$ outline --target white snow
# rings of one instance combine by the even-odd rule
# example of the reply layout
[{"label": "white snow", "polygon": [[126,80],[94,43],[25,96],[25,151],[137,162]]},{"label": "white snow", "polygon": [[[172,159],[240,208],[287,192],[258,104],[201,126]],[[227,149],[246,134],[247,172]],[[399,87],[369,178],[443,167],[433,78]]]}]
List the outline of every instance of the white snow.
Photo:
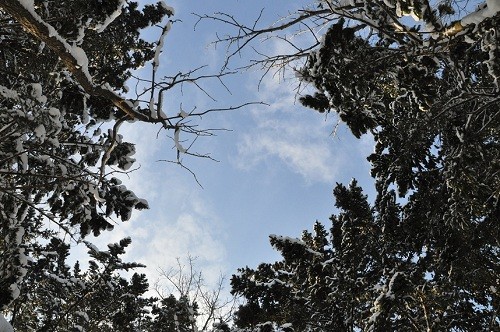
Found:
[{"label": "white snow", "polygon": [[25,151],[22,140],[20,139],[19,138],[16,142],[16,150],[18,154],[19,152],[19,159],[21,168],[23,172],[26,172],[28,168],[28,157]]},{"label": "white snow", "polygon": [[121,169],[125,170],[123,171],[128,171],[132,165],[133,165],[136,160],[132,158],[127,158],[127,162],[121,166]]},{"label": "white snow", "polygon": [[51,25],[43,20],[35,11],[34,6],[33,0],[18,0],[21,5],[31,14],[34,19],[44,25],[49,31],[49,37],[53,37],[63,44],[66,49],[72,56],[74,58],[89,82],[93,82],[88,71],[88,59],[83,49],[75,45],[70,45],[67,40],[60,36],[55,28]]},{"label": "white snow", "polygon": [[142,204],[149,207],[149,204],[147,200],[145,199],[139,199],[138,197],[137,202],[137,204],[141,203]]},{"label": "white snow", "polygon": [[170,15],[175,15],[175,11],[173,7],[169,6],[162,0],[161,2],[160,0],[160,5],[169,12],[172,14]]},{"label": "white snow", "polygon": [[149,103],[149,108],[150,114],[153,119],[156,119],[157,118],[156,114],[157,115],[154,108],[154,99],[155,98],[151,97]]},{"label": "white snow", "polygon": [[490,12],[494,12],[495,14],[500,11],[500,1],[496,0],[486,0],[487,5]]},{"label": "white snow", "polygon": [[124,6],[125,2],[125,0],[121,0],[117,8],[112,14],[108,16],[102,24],[98,24],[94,29],[98,33],[100,33],[104,31],[108,26],[110,24],[119,16],[121,15],[123,6]]},{"label": "white snow", "polygon": [[75,325],[72,327],[78,331],[84,332],[84,330],[82,326],[78,325]]},{"label": "white snow", "polygon": [[180,117],[183,118],[183,119],[188,117],[189,115],[189,113],[185,112],[181,107],[179,114]]},{"label": "white snow", "polygon": [[297,238],[293,238],[286,236],[278,236],[274,234],[269,235],[271,236],[269,237],[274,238],[277,240],[284,241],[297,244],[304,245],[306,243]]},{"label": "white snow", "polygon": [[387,297],[394,300],[395,296],[393,292],[393,287],[396,280],[400,275],[404,275],[404,273],[400,272],[396,272],[391,278],[389,282],[388,289],[385,295]]},{"label": "white snow", "polygon": [[61,172],[61,176],[66,176],[67,174],[67,167],[65,165],[61,164],[58,165],[58,166]]},{"label": "white snow", "polygon": [[174,135],[174,142],[177,150],[181,153],[185,153],[187,151],[181,144],[179,139],[180,129],[176,129]]},{"label": "white snow", "polygon": [[60,115],[60,111],[56,108],[52,108],[54,107],[50,108],[46,111],[48,112],[50,116],[55,117],[59,117]]},{"label": "white snow", "polygon": [[384,0],[385,5],[386,5],[390,8],[394,8],[395,6],[393,2],[394,1],[388,0]]},{"label": "white snow", "polygon": [[336,0],[338,1],[338,5],[335,5],[339,7],[354,6],[355,4],[355,0]]},{"label": "white snow", "polygon": [[97,202],[103,202],[107,201],[105,199],[100,197],[98,190],[96,186],[92,184],[89,184],[89,192],[92,193]]},{"label": "white snow", "polygon": [[87,98],[89,97],[88,95],[84,95],[83,100],[83,105],[82,122],[84,124],[88,124],[90,118],[89,117],[89,111],[87,105]]},{"label": "white snow", "polygon": [[0,96],[1,96],[7,99],[12,99],[16,100],[20,98],[18,98],[18,93],[15,91],[7,88],[7,87],[0,85]]},{"label": "white snow", "polygon": [[89,317],[87,313],[81,311],[77,311],[76,313],[75,311],[75,315],[82,317],[87,323],[89,321]]},{"label": "white snow", "polygon": [[64,42],[66,47],[73,57],[76,59],[77,63],[81,68],[81,70],[85,75],[91,83],[92,79],[88,70],[88,65],[89,61],[84,50],[76,45],[72,46]]},{"label": "white snow", "polygon": [[81,24],[78,27],[78,34],[74,41],[75,44],[76,42],[79,46],[82,43],[85,36],[85,25]]},{"label": "white snow", "polygon": [[95,245],[89,242],[85,241],[84,242],[89,249],[91,253],[92,252],[99,253],[100,251]]},{"label": "white snow", "polygon": [[44,50],[46,45],[45,42],[41,42],[38,49],[38,54],[41,54],[43,50]]},{"label": "white snow", "polygon": [[19,297],[20,293],[20,289],[17,283],[14,283],[10,285],[10,287],[11,295],[13,299],[17,299]]},{"label": "white snow", "polygon": [[40,125],[36,127],[34,131],[37,138],[38,137],[42,143],[44,142],[46,135],[45,125],[41,124]]},{"label": "white snow", "polygon": [[475,24],[477,25],[487,18],[494,17],[500,10],[500,0],[486,0],[486,6],[481,6],[482,8],[462,18],[460,22],[462,26],[466,26],[471,24]]},{"label": "white snow", "polygon": [[0,314],[0,332],[14,332],[14,330],[12,326],[11,326],[9,322],[8,323],[4,316]]},{"label": "white snow", "polygon": [[257,281],[255,282],[256,286],[262,286],[270,288],[275,285],[278,284],[283,285],[287,284],[283,281],[278,279],[273,279],[268,282],[261,282]]},{"label": "white snow", "polygon": [[155,49],[155,54],[153,62],[153,69],[155,72],[159,65],[159,57],[163,48],[164,44],[164,40],[171,28],[171,23],[169,20],[163,29],[162,34],[159,39],[158,43]]},{"label": "white snow", "polygon": [[32,85],[31,83],[32,90],[31,94],[33,98],[34,98],[41,103],[45,103],[47,101],[47,97],[43,95],[42,91],[42,87],[41,84],[37,83],[33,83]]},{"label": "white snow", "polygon": [[34,0],[18,0],[21,5],[31,12],[34,12]]}]

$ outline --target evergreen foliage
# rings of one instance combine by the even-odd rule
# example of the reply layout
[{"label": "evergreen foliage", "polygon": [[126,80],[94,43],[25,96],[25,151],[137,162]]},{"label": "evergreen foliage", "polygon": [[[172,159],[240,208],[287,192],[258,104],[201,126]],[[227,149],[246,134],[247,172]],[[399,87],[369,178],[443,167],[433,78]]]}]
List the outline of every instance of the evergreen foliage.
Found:
[{"label": "evergreen foliage", "polygon": [[12,311],[12,325],[16,330],[25,331],[135,331],[147,321],[148,307],[152,304],[152,299],[142,297],[149,287],[144,275],[133,274],[129,281],[119,275],[117,271],[126,270],[140,266],[134,263],[123,263],[120,257],[131,241],[127,238],[115,244],[109,245],[107,251],[101,251],[89,244],[89,253],[92,258],[86,271],[82,271],[78,261],[72,268],[68,266],[66,260],[69,254],[69,245],[53,237],[47,245],[40,249],[36,266],[32,267],[20,286],[21,293],[14,303],[14,307]]},{"label": "evergreen foliage", "polygon": [[[171,82],[155,82],[154,73],[147,91],[152,97],[148,105],[140,100],[125,100],[117,93],[129,91],[125,83],[132,76],[132,71],[152,62],[156,71],[161,44],[143,40],[142,30],[163,24],[163,34],[169,31],[173,9],[162,1],[152,5],[139,6],[138,2],[119,0],[104,1],[98,0],[59,1],[1,0],[0,5],[0,307],[1,324],[5,324],[4,315],[16,331],[192,331],[197,313],[190,310],[184,299],[171,296],[165,301],[143,295],[150,289],[145,275],[136,273],[124,278],[123,272],[144,266],[137,263],[124,262],[121,258],[132,239],[126,238],[102,251],[87,240],[90,233],[96,236],[113,229],[113,217],[127,222],[133,210],[148,209],[147,201],[139,198],[111,174],[128,171],[134,162],[135,147],[117,133],[122,121],[135,120],[160,124],[165,129],[186,130],[196,135],[199,131],[183,125],[184,117],[173,120],[162,116],[161,94],[189,76],[181,73]],[[83,244],[88,248],[89,262],[70,263],[70,247]]]},{"label": "evergreen foliage", "polygon": [[[0,3],[0,45],[0,72],[0,121],[1,135],[0,156],[0,226],[0,309],[7,310],[20,291],[18,283],[35,266],[40,264],[32,255],[40,245],[40,239],[59,242],[62,235],[79,241],[91,233],[97,236],[104,230],[113,229],[108,217],[114,214],[124,221],[128,219],[132,210],[147,208],[147,203],[137,197],[116,179],[95,171],[100,160],[126,170],[134,160],[130,156],[135,152],[132,145],[121,140],[113,131],[101,133],[102,121],[122,117],[120,111],[106,99],[89,95],[77,82],[52,49],[34,38],[9,13],[10,1]],[[155,46],[139,38],[140,30],[161,21],[164,16],[173,14],[160,5],[149,5],[139,12],[136,2],[124,5],[123,12],[109,28],[99,32],[91,24],[104,24],[105,18],[122,4],[117,0],[104,2],[80,1],[34,2],[32,7],[41,18],[52,25],[57,35],[84,49],[89,57],[88,72],[97,85],[107,84],[114,89],[125,89],[124,81],[130,76],[131,71],[153,58]],[[118,147],[106,161],[104,156],[115,140]],[[57,226],[62,232],[47,232],[47,224]]]},{"label": "evergreen foliage", "polygon": [[[237,327],[231,328],[224,322],[213,325],[213,331],[483,331],[499,329],[498,308],[500,189],[500,69],[498,58],[500,6],[496,0],[488,0],[464,16],[462,1],[390,0],[322,0],[299,12],[298,16],[267,29],[245,28],[226,16],[221,20],[237,27],[242,34],[226,40],[238,47],[234,55],[257,36],[276,33],[308,20],[317,42],[311,48],[296,47],[297,53],[272,57],[253,63],[271,65],[306,59],[296,76],[314,92],[300,97],[301,104],[319,112],[335,112],[357,138],[371,134],[375,140],[375,152],[369,156],[378,194],[371,204],[355,180],[347,186],[338,183],[333,192],[339,212],[331,217],[330,229],[316,221],[312,232],[304,231],[300,239],[271,235],[270,243],[284,258],[274,263],[263,263],[255,269],[243,268],[232,278],[233,293],[246,299],[233,318]],[[136,272],[127,278],[119,273],[143,266],[121,258],[131,241],[128,237],[102,251],[88,241],[88,234],[98,235],[113,228],[110,217],[128,220],[133,210],[149,208],[146,203],[105,170],[128,171],[133,164],[134,145],[123,140],[117,129],[123,121],[134,120],[157,123],[172,131],[178,154],[187,152],[179,142],[179,132],[200,133],[185,123],[181,114],[168,118],[162,116],[161,94],[188,77],[180,73],[165,85],[154,81],[160,45],[143,40],[141,30],[164,22],[163,34],[168,31],[173,10],[162,2],[142,7],[132,1],[0,0],[0,313],[0,323],[5,327],[4,315],[16,331],[195,331],[199,307],[188,295],[153,297],[145,296],[149,286],[145,276]],[[125,100],[115,92],[128,92],[125,83],[132,71],[152,61],[151,102]],[[79,262],[69,265],[70,242],[86,245],[90,259],[85,269]],[[203,329],[214,319],[212,311]]]},{"label": "evergreen foliage", "polygon": [[[452,227],[443,226],[441,230],[449,232],[440,237],[433,235],[433,230],[420,230],[412,225],[416,217],[406,219],[403,206],[397,203],[394,195],[390,198],[384,196],[383,203],[370,206],[357,183],[353,181],[348,187],[338,184],[334,191],[336,206],[341,212],[330,217],[331,227],[328,232],[321,223],[316,222],[312,233],[304,231],[300,239],[271,235],[270,241],[274,248],[279,251],[283,259],[272,264],[263,263],[255,269],[239,269],[232,279],[232,292],[247,299],[235,314],[235,323],[244,331],[355,331],[416,331],[425,330],[448,331],[481,331],[494,330],[498,319],[497,277],[498,259],[493,252],[487,253],[495,239],[486,240],[475,238],[474,234],[452,235]],[[461,242],[470,239],[473,243]],[[422,241],[423,245],[414,249]]]},{"label": "evergreen foliage", "polygon": [[[369,156],[377,191],[374,203],[370,205],[355,181],[346,187],[338,183],[334,190],[336,206],[341,212],[331,217],[332,226],[329,232],[319,223],[314,224],[314,233],[304,232],[299,240],[271,235],[271,244],[284,258],[278,262],[261,264],[255,269],[240,269],[232,280],[233,292],[248,300],[236,314],[236,324],[245,329],[263,331],[458,331],[485,331],[498,329],[499,222],[500,216],[500,112],[498,38],[500,31],[500,14],[496,1],[487,1],[474,12],[464,15],[459,12],[459,1],[444,1],[435,9],[426,1],[402,1],[319,1],[319,7],[305,9],[298,18],[282,24],[281,30],[312,17],[312,26],[327,27],[316,49],[308,54],[306,64],[298,71],[301,81],[313,87],[314,93],[301,97],[302,104],[320,112],[335,112],[357,138],[370,133],[375,141],[375,152]],[[270,32],[253,30],[246,38]],[[417,22],[413,26],[405,16],[412,16]],[[293,62],[299,55],[291,54],[288,59]],[[281,26],[274,26],[272,31],[279,31]],[[267,58],[270,64],[276,57]]]}]

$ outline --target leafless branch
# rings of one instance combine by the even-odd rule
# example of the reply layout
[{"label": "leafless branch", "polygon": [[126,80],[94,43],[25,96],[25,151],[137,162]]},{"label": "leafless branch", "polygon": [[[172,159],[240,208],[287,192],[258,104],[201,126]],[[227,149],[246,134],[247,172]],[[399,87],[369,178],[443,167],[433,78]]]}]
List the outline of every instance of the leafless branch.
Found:
[{"label": "leafless branch", "polygon": [[[237,30],[236,34],[222,37],[218,36],[216,41],[214,41],[214,45],[222,44],[226,44],[228,53],[223,68],[227,68],[233,57],[241,53],[243,49],[250,45],[252,42],[260,37],[265,37],[269,38],[269,34],[277,32],[283,31],[289,28],[304,25],[308,31],[312,31],[306,22],[311,19],[319,16],[332,14],[327,8],[320,10],[303,10],[297,13],[291,15],[289,19],[282,20],[278,23],[262,29],[256,27],[261,19],[262,15],[262,10],[251,26],[248,26],[240,22],[233,16],[226,13],[219,12],[212,15],[201,15],[195,14],[198,18],[197,25],[204,20],[211,20],[231,26]],[[324,23],[314,23],[321,26]],[[230,50],[234,47],[234,50]]]},{"label": "leafless branch", "polygon": [[186,263],[183,263],[180,258],[176,258],[176,266],[165,269],[159,268],[158,270],[160,277],[156,282],[154,288],[161,299],[171,294],[178,298],[183,297],[189,300],[190,305],[198,305],[200,309],[199,326],[198,331],[207,331],[211,323],[220,320],[228,323],[236,305],[236,298],[223,299],[223,294],[224,284],[226,280],[223,276],[220,276],[216,284],[211,288],[206,285],[202,272],[197,270],[195,264],[197,259],[189,255],[186,259]]}]

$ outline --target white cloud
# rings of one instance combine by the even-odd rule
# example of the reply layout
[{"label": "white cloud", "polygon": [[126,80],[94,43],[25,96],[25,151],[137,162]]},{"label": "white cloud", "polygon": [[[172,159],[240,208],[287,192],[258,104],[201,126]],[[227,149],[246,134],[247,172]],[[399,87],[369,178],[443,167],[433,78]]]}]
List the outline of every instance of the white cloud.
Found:
[{"label": "white cloud", "polygon": [[[184,260],[189,256],[196,258],[196,266],[203,274],[208,284],[215,284],[222,273],[227,275],[227,254],[223,241],[225,237],[224,230],[220,227],[218,218],[211,210],[207,203],[198,197],[188,200],[184,197],[184,203],[178,200],[184,195],[176,195],[172,194],[170,202],[155,200],[153,207],[157,211],[135,212],[129,221],[117,224],[113,231],[104,233],[90,242],[96,243],[100,250],[106,250],[107,243],[115,243],[125,237],[132,237],[132,243],[124,257],[124,261],[134,261],[146,265],[146,269],[139,269],[137,272],[146,274],[152,285],[159,277],[159,268],[167,270],[176,266],[176,258]],[[76,259],[83,259],[84,266],[86,261],[85,248],[78,249]],[[168,190],[176,191],[172,187]],[[186,193],[185,189],[179,191]],[[161,197],[166,196],[165,191]]]},{"label": "white cloud", "polygon": [[211,224],[191,213],[182,213],[174,223],[165,223],[156,227],[148,243],[148,259],[153,265],[160,266],[169,266],[175,263],[175,258],[182,258],[188,255],[195,257],[202,263],[206,264],[221,263],[225,257],[225,250],[222,244],[218,238],[220,236]]},{"label": "white cloud", "polygon": [[[130,252],[131,258],[136,259],[147,266],[147,275],[152,283],[159,277],[158,269],[167,270],[177,265],[176,259],[184,260],[189,256],[196,258],[196,267],[203,272],[208,283],[216,283],[221,273],[226,273],[227,267],[225,263],[227,258],[225,247],[223,243],[224,233],[218,224],[218,219],[204,201],[195,195],[193,199],[186,196],[184,204],[178,201],[174,203],[179,209],[173,208],[171,203],[163,202],[156,202],[157,209],[165,212],[158,213],[155,220],[148,219],[141,222],[147,223],[145,230],[146,234],[141,234]],[[137,226],[130,230],[135,238],[135,229],[142,229],[134,222]]]},{"label": "white cloud", "polygon": [[253,137],[247,134],[239,146],[240,157],[237,164],[242,168],[247,169],[264,160],[273,156],[277,157],[293,171],[301,175],[307,180],[313,180],[331,182],[334,178],[336,174],[335,169],[338,163],[333,157],[332,153],[326,145],[313,142],[309,143],[300,142],[296,140],[292,140],[290,136],[283,139],[280,139],[268,133],[258,137]]},{"label": "white cloud", "polygon": [[[133,261],[146,265],[146,269],[138,269],[137,272],[146,274],[151,284],[159,277],[158,268],[167,269],[176,265],[176,258],[197,257],[197,266],[206,277],[207,281],[214,282],[219,278],[220,273],[227,273],[225,246],[223,242],[224,230],[219,225],[219,219],[211,204],[202,196],[204,192],[197,184],[189,172],[173,164],[156,161],[160,159],[175,159],[175,151],[169,147],[173,144],[164,131],[156,138],[158,128],[151,125],[136,122],[129,126],[124,124],[120,132],[125,140],[135,144],[137,153],[133,157],[137,159],[135,166],[141,167],[128,175],[118,174],[124,184],[139,197],[147,199],[151,209],[143,211],[134,211],[130,220],[122,223],[117,217],[114,231],[104,232],[97,238],[88,238],[101,250],[106,250],[109,243],[115,243],[126,237],[132,237],[132,243],[123,257],[124,261]],[[82,261],[85,267],[87,259],[86,248],[81,246],[75,250],[74,258]]]},{"label": "white cloud", "polygon": [[[343,163],[343,159],[334,153],[337,148],[331,140],[331,132],[335,125],[335,121],[326,121],[316,112],[303,109],[296,100],[297,95],[295,90],[299,82],[293,77],[281,77],[277,75],[268,75],[262,81],[259,91],[255,92],[256,97],[268,103],[269,107],[257,107],[250,110],[254,126],[248,126],[238,144],[238,154],[235,160],[236,165],[242,169],[248,170],[263,162],[278,162],[284,164],[290,170],[302,176],[306,182],[324,182],[331,183],[338,173],[339,169]],[[287,47],[276,42],[274,48],[283,53],[282,47]]]}]

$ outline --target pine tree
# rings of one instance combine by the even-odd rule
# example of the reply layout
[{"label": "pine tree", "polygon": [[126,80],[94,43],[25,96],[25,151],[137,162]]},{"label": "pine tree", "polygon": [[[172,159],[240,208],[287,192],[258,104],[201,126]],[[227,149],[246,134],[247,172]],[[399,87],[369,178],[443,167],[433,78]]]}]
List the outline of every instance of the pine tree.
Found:
[{"label": "pine tree", "polygon": [[[246,301],[235,314],[235,324],[244,331],[356,331],[485,330],[494,329],[497,306],[495,278],[495,257],[484,258],[471,267],[465,258],[460,271],[440,270],[459,261],[449,259],[438,249],[430,246],[423,251],[414,250],[414,243],[409,237],[417,235],[405,222],[404,207],[397,204],[394,192],[391,200],[387,198],[383,205],[370,206],[357,183],[353,181],[348,188],[338,184],[334,191],[337,206],[342,212],[331,217],[331,227],[328,233],[322,224],[315,222],[313,234],[305,231],[300,239],[271,235],[271,245],[282,254],[283,259],[272,264],[262,263],[256,270],[248,268],[240,269],[232,279],[232,292],[243,297]],[[481,279],[465,279],[473,273]],[[461,250],[470,249],[462,245]]]},{"label": "pine tree", "polygon": [[[0,57],[4,59],[0,63],[0,126],[1,130],[0,159],[0,273],[0,309],[5,310],[19,294],[19,285],[29,269],[28,257],[37,245],[37,237],[46,232],[43,220],[56,225],[64,236],[78,240],[91,233],[98,236],[101,231],[114,228],[107,218],[114,213],[124,221],[129,218],[132,210],[147,208],[147,203],[137,197],[116,179],[104,175],[106,165],[114,165],[126,171],[134,161],[131,156],[135,151],[133,145],[122,140],[115,129],[104,133],[99,132],[104,120],[123,118],[124,113],[102,94],[93,93],[101,85],[116,90],[125,90],[125,82],[133,70],[153,59],[155,46],[139,38],[140,30],[158,22],[173,12],[161,5],[148,5],[141,10],[132,2],[108,1],[104,4],[99,1],[18,2],[9,0],[0,2]],[[115,21],[107,26],[110,15],[120,7],[122,12]],[[80,64],[71,68],[64,60],[70,54]],[[92,81],[91,92],[80,76]],[[64,45],[68,48],[60,54],[59,45]],[[51,234],[52,239],[56,241],[59,235]],[[102,172],[91,171],[97,168]]]},{"label": "pine tree", "polygon": [[151,306],[156,300],[143,296],[148,289],[148,283],[144,275],[134,273],[129,281],[121,276],[120,271],[143,266],[136,263],[124,263],[120,256],[125,253],[125,249],[132,242],[128,237],[118,243],[109,245],[106,251],[100,250],[89,243],[89,253],[92,258],[88,263],[88,270],[82,271],[80,263],[76,262],[72,268],[68,265],[69,245],[53,236],[47,244],[38,248],[32,255],[36,258],[20,286],[21,291],[17,299],[13,301],[11,324],[16,330],[23,331],[138,331],[148,320]]},{"label": "pine tree", "polygon": [[[314,35],[312,47],[296,46],[297,53],[271,55],[252,64],[261,64],[267,69],[278,64],[294,66],[301,83],[309,85],[314,91],[299,98],[303,105],[318,111],[336,113],[356,137],[371,134],[375,142],[375,152],[369,156],[377,192],[374,203],[370,206],[355,182],[346,188],[339,184],[333,191],[341,213],[332,217],[331,239],[326,238],[328,255],[314,246],[313,234],[305,233],[300,240],[271,236],[271,242],[284,258],[273,264],[262,264],[256,269],[242,269],[233,279],[233,291],[244,296],[248,301],[237,313],[237,324],[244,327],[277,330],[290,323],[295,331],[423,331],[480,331],[498,329],[498,227],[500,216],[500,99],[498,55],[500,11],[497,1],[486,1],[464,11],[458,2],[444,1],[437,4],[418,0],[362,1],[320,1],[266,29],[248,28],[245,33],[223,40],[238,48],[260,35],[287,41],[303,25]],[[297,59],[305,59],[305,65],[297,67]]]},{"label": "pine tree", "polygon": [[[424,326],[431,329],[481,330],[491,328],[496,324],[494,316],[498,306],[496,291],[496,267],[498,263],[498,238],[500,173],[498,77],[497,54],[493,51],[500,21],[498,10],[493,1],[489,1],[477,12],[461,18],[459,24],[473,23],[454,35],[441,24],[446,17],[422,2],[395,1],[386,4],[374,3],[352,9],[353,16],[377,17],[376,28],[378,33],[369,39],[352,31],[365,26],[359,21],[350,27],[341,19],[330,27],[324,38],[324,45],[311,55],[302,72],[303,79],[312,83],[328,100],[327,110],[336,111],[356,137],[370,131],[376,142],[375,151],[369,158],[378,193],[375,206],[380,213],[381,227],[388,233],[382,249],[389,254],[393,276],[385,275],[386,280],[402,281],[405,288],[422,289],[419,295],[406,290],[400,294],[409,298],[397,305],[412,308],[405,316],[412,318],[403,326]],[[423,21],[434,33],[427,37],[417,25],[398,37],[394,27],[382,23],[405,14],[412,15]],[[368,328],[384,330],[390,326],[376,320]],[[394,204],[394,186],[404,203]],[[399,219],[395,224],[394,211],[398,211]],[[424,291],[428,287],[433,288],[434,294]],[[388,313],[382,320],[391,319]],[[461,318],[448,319],[456,314]],[[302,99],[307,107],[309,100]]]},{"label": "pine tree", "polygon": [[[58,331],[136,331],[155,317],[149,313],[156,300],[141,297],[149,286],[144,276],[136,273],[129,281],[118,275],[119,271],[141,266],[123,263],[119,257],[131,239],[125,239],[103,251],[96,250],[87,240],[90,233],[96,236],[113,229],[112,217],[127,222],[133,211],[148,208],[147,201],[138,197],[115,177],[113,173],[129,171],[134,163],[135,146],[119,135],[119,126],[126,121],[140,121],[157,125],[174,132],[173,138],[177,153],[191,153],[179,143],[179,132],[197,135],[202,131],[188,121],[187,116],[165,111],[162,100],[166,92],[181,83],[197,81],[187,73],[178,73],[175,77],[158,82],[156,76],[163,39],[171,28],[174,11],[162,1],[155,4],[140,5],[136,2],[120,0],[103,1],[99,0],[55,1],[29,0],[0,0],[0,312],[10,319],[17,330]],[[142,96],[120,95],[129,91],[126,82],[132,77],[132,71],[151,64],[150,78]],[[88,269],[82,270],[78,263],[72,270],[67,262],[72,244],[87,245],[91,259]],[[149,42],[143,38],[143,31],[152,27],[161,27],[158,42]],[[213,76],[220,79],[225,73]]]}]

